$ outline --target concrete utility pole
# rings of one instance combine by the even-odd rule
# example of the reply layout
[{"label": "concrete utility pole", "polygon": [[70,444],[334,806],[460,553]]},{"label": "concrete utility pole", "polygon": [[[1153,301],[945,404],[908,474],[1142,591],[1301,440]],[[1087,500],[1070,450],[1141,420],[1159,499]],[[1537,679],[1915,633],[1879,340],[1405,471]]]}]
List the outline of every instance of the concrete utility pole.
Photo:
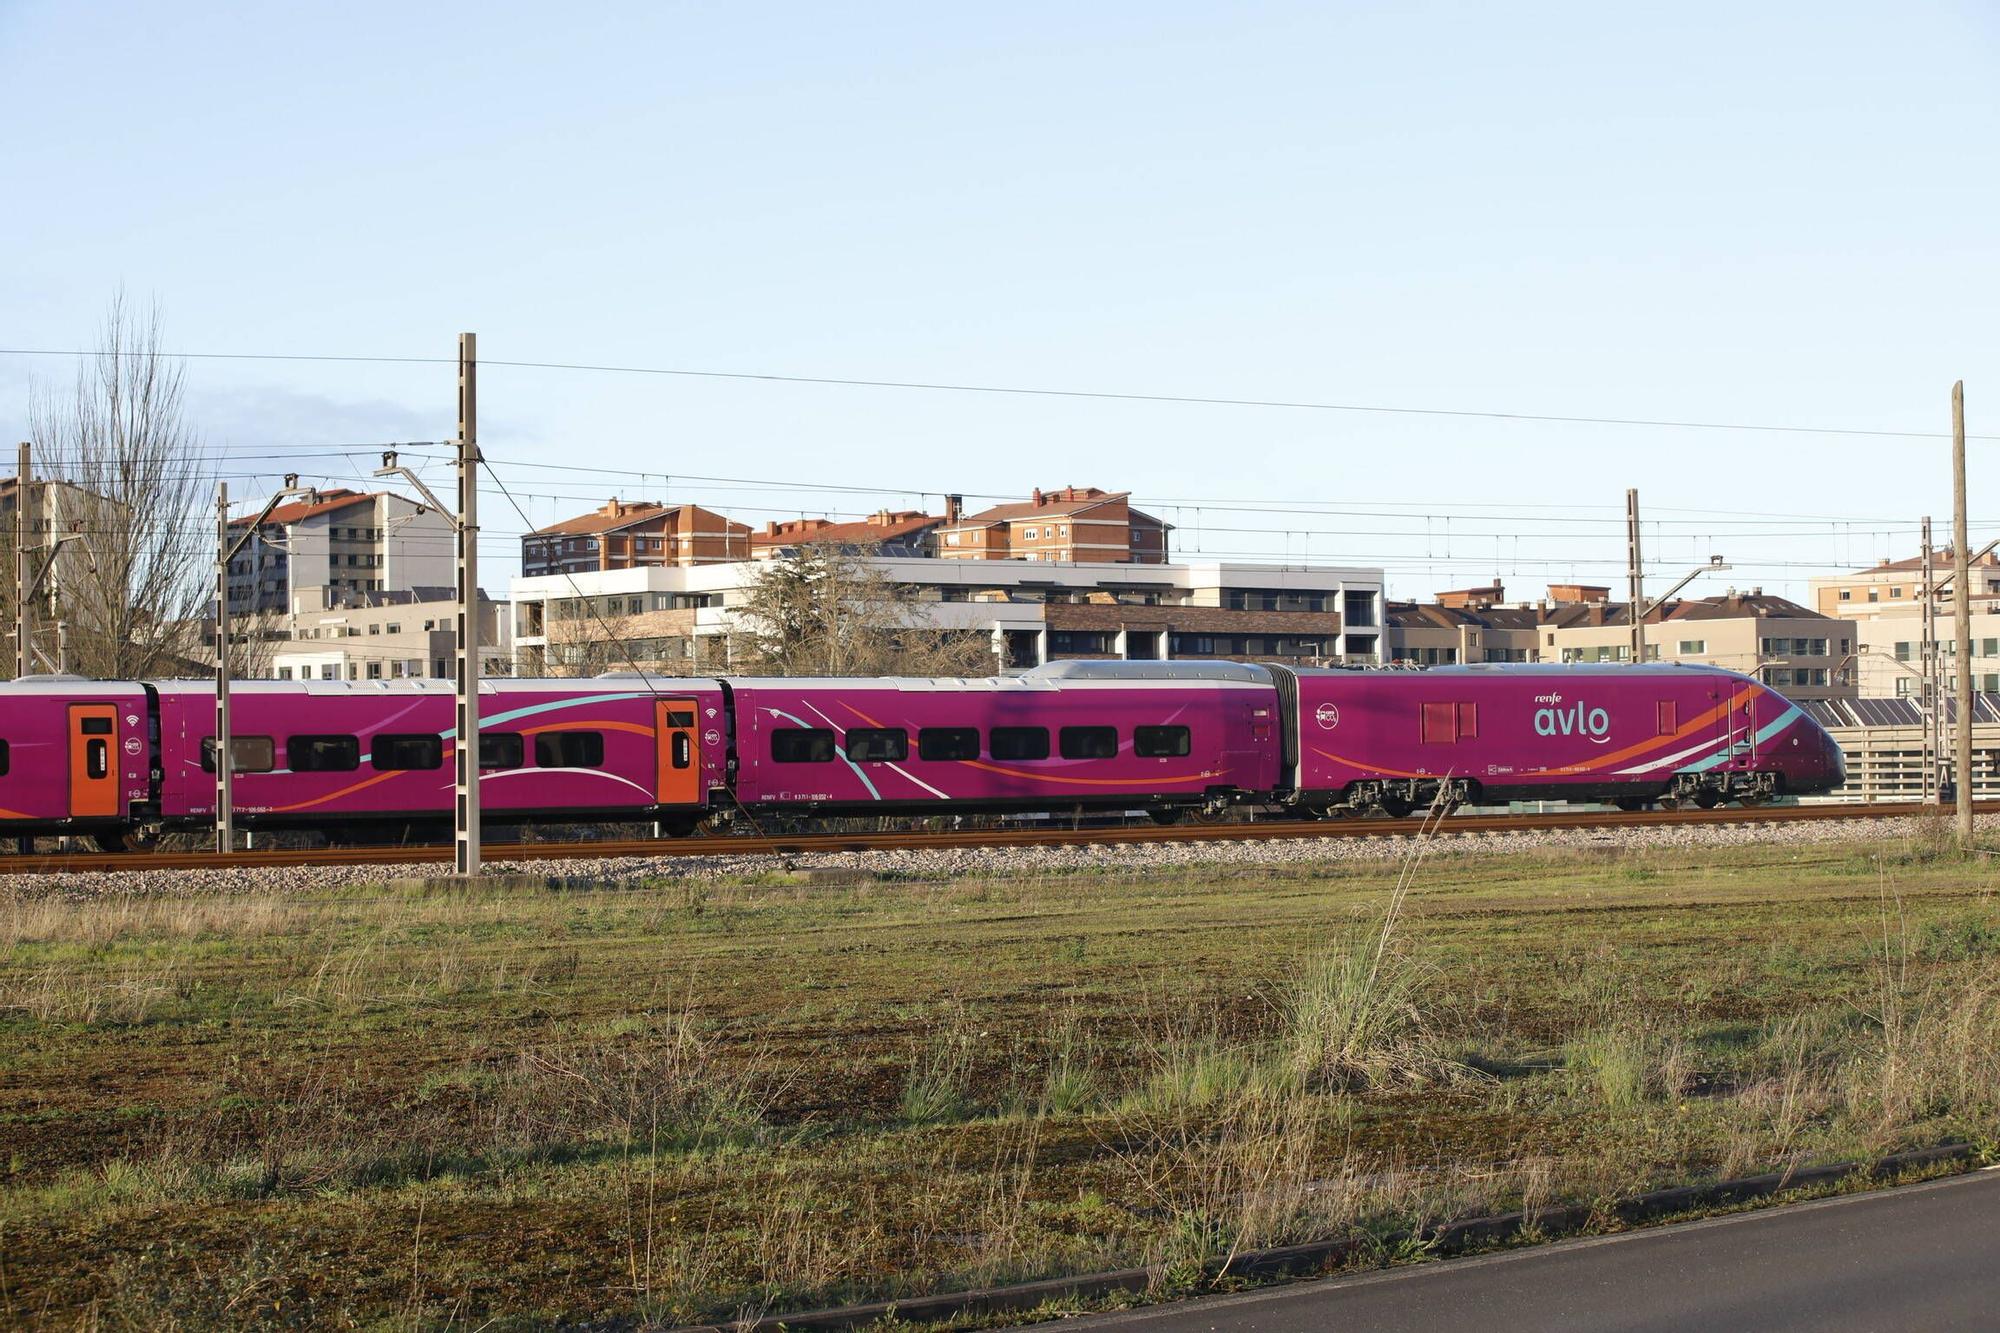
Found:
[{"label": "concrete utility pole", "polygon": [[1935,574],[1931,516],[1925,515],[1922,521],[1923,600],[1919,660],[1920,668],[1920,708],[1924,730],[1923,763],[1923,802],[1930,805],[1940,785],[1941,727],[1937,681],[1936,601],[1938,590]]},{"label": "concrete utility pole", "polygon": [[29,483],[31,445],[25,441],[18,445],[16,487],[13,529],[14,549],[15,680],[29,675],[29,627],[30,623],[27,569],[28,550],[27,535],[27,499]]},{"label": "concrete utility pole", "polygon": [[481,833],[479,790],[479,719],[480,635],[477,574],[477,471],[479,459],[476,424],[476,334],[461,333],[459,351],[459,423],[457,469],[458,495],[456,576],[457,580],[456,693],[455,872],[462,877],[476,876],[480,869]]},{"label": "concrete utility pole", "polygon": [[[317,502],[317,489],[299,487],[297,474],[287,474],[284,487],[269,498],[262,509],[239,536],[231,540],[227,483],[218,479],[216,496],[218,532],[216,574],[216,673],[214,749],[215,793],[215,850],[222,855],[233,851],[233,754],[230,712],[230,670],[227,656],[230,642],[229,566],[283,500],[303,497],[308,503]],[[256,586],[254,564],[251,587],[254,601]]]},{"label": "concrete utility pole", "polygon": [[[457,442],[456,572],[454,806],[455,845],[454,874],[465,877],[476,876],[480,870],[481,818],[479,787],[479,737],[480,633],[477,574],[477,478],[481,457],[477,443],[476,402],[476,334],[462,333],[459,348],[459,426]],[[396,451],[385,451],[375,477],[399,476],[440,513],[448,512],[416,474],[399,464]]]},{"label": "concrete utility pole", "polygon": [[1954,512],[1954,608],[1957,687],[1955,693],[1957,713],[1955,782],[1958,840],[1963,849],[1971,849],[1974,837],[1972,786],[1973,694],[1970,615],[1971,601],[1970,557],[1967,512],[1966,455],[1962,380],[1952,386]]},{"label": "concrete utility pole", "polygon": [[1637,489],[1631,488],[1627,492],[1629,607],[1632,643],[1631,653],[1633,663],[1643,663],[1645,659],[1645,610],[1643,606],[1643,572],[1638,497]]}]

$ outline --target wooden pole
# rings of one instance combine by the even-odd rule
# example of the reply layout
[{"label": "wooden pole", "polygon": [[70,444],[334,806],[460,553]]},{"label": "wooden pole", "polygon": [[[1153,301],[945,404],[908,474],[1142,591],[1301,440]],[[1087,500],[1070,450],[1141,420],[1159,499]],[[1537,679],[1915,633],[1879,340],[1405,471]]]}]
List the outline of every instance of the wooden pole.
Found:
[{"label": "wooden pole", "polygon": [[15,680],[29,675],[30,642],[29,637],[30,618],[27,570],[28,552],[27,529],[27,508],[30,477],[31,444],[22,441],[18,446],[16,499],[13,524],[14,548]]}]

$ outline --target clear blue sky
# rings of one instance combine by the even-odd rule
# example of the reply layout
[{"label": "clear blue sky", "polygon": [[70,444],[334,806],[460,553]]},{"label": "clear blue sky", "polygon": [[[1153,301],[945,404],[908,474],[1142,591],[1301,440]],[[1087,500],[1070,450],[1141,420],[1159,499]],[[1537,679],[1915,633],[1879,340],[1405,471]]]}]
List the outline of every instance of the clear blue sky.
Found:
[{"label": "clear blue sky", "polygon": [[[1950,381],[1967,379],[1972,431],[2000,435],[2000,16],[1995,5],[584,5],[173,6],[10,2],[0,7],[0,68],[13,106],[0,157],[11,200],[0,216],[0,344],[84,347],[114,288],[161,302],[171,346],[194,351],[452,356],[458,330],[477,330],[485,357],[1538,413],[1944,431]],[[1945,443],[1086,401],[487,368],[482,378],[482,441],[538,524],[614,493],[718,504],[750,520],[919,500],[691,482],[698,475],[1009,495],[1067,482],[1130,489],[1181,526],[1181,549],[1383,563],[1406,595],[1503,575],[1514,590],[1617,569],[1624,487],[1641,487],[1660,570],[1720,549],[1743,582],[1796,589],[1809,566],[1905,553],[1919,513],[1949,513]],[[188,367],[197,422],[210,444],[235,452],[285,449],[449,435],[454,401],[450,367],[199,361]],[[0,356],[0,420],[22,434],[29,379],[69,373],[62,362]],[[2000,442],[1975,443],[1975,515],[2000,528]],[[628,468],[677,478],[664,482],[525,469],[526,462]],[[1254,512],[1261,502],[1403,511],[1385,517]],[[486,513],[496,554],[521,523],[496,499]],[[1728,524],[1717,510],[1853,519]],[[304,460],[299,471],[352,475],[338,460]]]}]

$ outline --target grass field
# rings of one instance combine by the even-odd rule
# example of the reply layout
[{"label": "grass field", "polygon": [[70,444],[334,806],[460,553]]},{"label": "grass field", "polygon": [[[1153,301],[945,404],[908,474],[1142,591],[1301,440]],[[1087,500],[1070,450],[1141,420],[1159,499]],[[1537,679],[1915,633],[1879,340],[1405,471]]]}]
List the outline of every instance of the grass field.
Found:
[{"label": "grass field", "polygon": [[1231,1249],[1328,1236],[1384,1236],[1415,1223],[1967,1138],[1991,1146],[2000,1127],[2000,915],[1989,867],[1902,845],[1430,860],[1299,873],[1099,875],[928,883],[425,887],[300,899],[237,897],[0,905],[0,1306],[6,1322],[61,1327],[643,1327],[1152,1261],[1170,1290]]}]

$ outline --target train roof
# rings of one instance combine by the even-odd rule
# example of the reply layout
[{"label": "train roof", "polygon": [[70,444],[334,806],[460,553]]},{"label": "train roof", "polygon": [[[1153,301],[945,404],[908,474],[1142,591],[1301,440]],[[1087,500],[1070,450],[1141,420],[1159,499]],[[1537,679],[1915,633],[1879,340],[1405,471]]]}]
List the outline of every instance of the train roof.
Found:
[{"label": "train roof", "polygon": [[1420,677],[1496,675],[1563,678],[1586,674],[1614,675],[1623,678],[1639,675],[1659,676],[1686,673],[1740,675],[1725,668],[1700,663],[1654,662],[1635,664],[1629,662],[1573,663],[1479,663],[1427,666],[1419,668],[1294,668],[1301,677],[1324,677],[1364,675],[1416,678]]}]

